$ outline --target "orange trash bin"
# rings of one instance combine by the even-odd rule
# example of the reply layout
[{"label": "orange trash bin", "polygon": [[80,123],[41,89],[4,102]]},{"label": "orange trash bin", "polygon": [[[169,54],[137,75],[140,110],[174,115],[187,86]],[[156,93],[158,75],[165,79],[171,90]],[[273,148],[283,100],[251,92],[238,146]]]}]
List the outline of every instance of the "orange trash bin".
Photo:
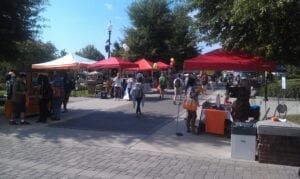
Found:
[{"label": "orange trash bin", "polygon": [[224,135],[225,121],[225,111],[212,109],[205,109],[205,131],[208,133],[219,134]]}]

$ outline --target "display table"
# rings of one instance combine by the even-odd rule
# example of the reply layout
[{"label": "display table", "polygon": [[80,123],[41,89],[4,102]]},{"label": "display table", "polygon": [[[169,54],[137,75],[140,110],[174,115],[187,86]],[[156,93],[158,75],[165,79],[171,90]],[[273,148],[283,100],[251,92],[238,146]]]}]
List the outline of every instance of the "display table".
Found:
[{"label": "display table", "polygon": [[[230,137],[231,131],[231,125],[233,121],[233,119],[231,115],[231,104],[223,105],[222,103],[219,107],[214,103],[212,103],[208,101],[206,101],[202,103],[202,109],[200,115],[200,120],[198,128],[198,133],[203,132],[208,132],[216,134],[224,134],[228,137]],[[214,110],[210,112],[212,116],[210,121],[208,126],[206,125],[207,123],[207,117],[206,110]],[[219,116],[218,119],[214,117]],[[219,115],[223,115],[224,112],[224,117]]]},{"label": "display table", "polygon": [[[25,116],[29,116],[31,115],[38,114],[39,112],[39,99],[35,96],[27,96],[26,99],[26,111]],[[12,116],[12,104],[11,100],[7,100],[5,101],[4,110],[4,114],[6,118],[10,119]]]},{"label": "display table", "polygon": [[258,144],[258,158],[259,162],[264,163],[268,163],[285,165],[300,166],[300,125],[288,121],[286,122],[274,122],[271,120],[265,120],[257,122]]}]

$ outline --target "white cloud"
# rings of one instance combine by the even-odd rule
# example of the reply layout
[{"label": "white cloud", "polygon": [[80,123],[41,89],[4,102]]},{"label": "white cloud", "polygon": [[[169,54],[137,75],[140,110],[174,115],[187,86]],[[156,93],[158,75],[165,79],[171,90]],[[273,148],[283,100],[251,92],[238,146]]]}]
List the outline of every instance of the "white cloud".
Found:
[{"label": "white cloud", "polygon": [[107,8],[111,10],[113,8],[112,4],[106,3],[105,5]]}]

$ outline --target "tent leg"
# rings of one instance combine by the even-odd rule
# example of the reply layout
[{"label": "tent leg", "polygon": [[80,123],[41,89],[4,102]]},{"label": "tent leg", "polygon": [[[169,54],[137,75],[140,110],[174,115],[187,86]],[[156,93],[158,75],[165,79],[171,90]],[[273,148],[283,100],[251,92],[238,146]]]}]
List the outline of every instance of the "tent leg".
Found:
[{"label": "tent leg", "polygon": [[265,113],[267,109],[267,103],[268,99],[267,95],[268,97],[267,92],[267,73],[269,72],[265,71],[265,89],[264,94],[265,92],[264,96],[265,106]]}]

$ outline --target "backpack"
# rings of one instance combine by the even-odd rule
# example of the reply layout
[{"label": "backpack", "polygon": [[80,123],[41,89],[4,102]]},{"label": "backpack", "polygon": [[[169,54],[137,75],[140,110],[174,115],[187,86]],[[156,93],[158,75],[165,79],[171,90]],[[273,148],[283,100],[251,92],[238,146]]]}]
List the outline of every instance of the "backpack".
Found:
[{"label": "backpack", "polygon": [[181,85],[180,79],[176,79],[175,82],[174,86],[176,87],[174,88],[178,88],[182,86]]},{"label": "backpack", "polygon": [[134,91],[134,97],[137,98],[142,98],[143,96],[143,92],[142,85],[136,85]]},{"label": "backpack", "polygon": [[159,83],[161,86],[165,85],[166,79],[165,77],[160,77],[159,79]]},{"label": "backpack", "polygon": [[53,98],[60,98],[61,96],[61,89],[58,87],[52,87],[53,93]]}]

